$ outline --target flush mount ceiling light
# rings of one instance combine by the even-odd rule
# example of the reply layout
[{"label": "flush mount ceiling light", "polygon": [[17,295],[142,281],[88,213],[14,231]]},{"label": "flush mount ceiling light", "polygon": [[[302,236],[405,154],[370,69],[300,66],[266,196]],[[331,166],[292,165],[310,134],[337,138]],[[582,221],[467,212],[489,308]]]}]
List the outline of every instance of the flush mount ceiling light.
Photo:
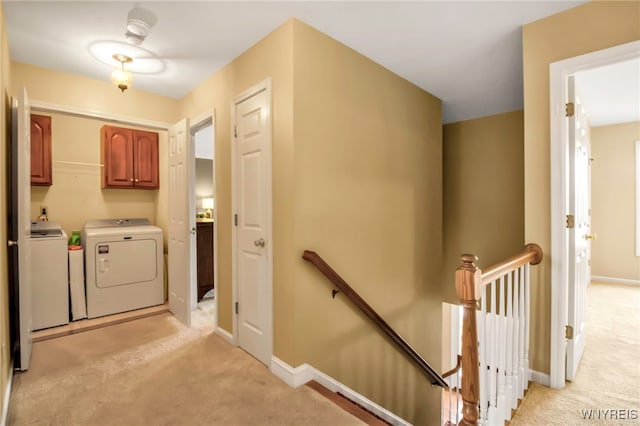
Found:
[{"label": "flush mount ceiling light", "polygon": [[145,39],[148,35],[151,29],[157,23],[157,18],[153,12],[147,9],[135,7],[128,14],[125,37],[127,42],[132,45],[139,46]]},{"label": "flush mount ceiling light", "polygon": [[124,63],[130,63],[134,60],[130,57],[122,54],[114,54],[112,58],[121,63],[121,67],[113,70],[112,75],[112,82],[123,92],[131,86],[132,82],[132,77],[131,73],[124,68]]},{"label": "flush mount ceiling light", "polygon": [[137,74],[157,75],[165,71],[166,66],[163,60],[152,52],[141,47],[133,46],[122,41],[104,40],[99,40],[91,43],[87,48],[91,56],[98,61],[112,68],[116,66],[120,67],[120,62],[113,57],[114,52],[127,56],[135,60],[128,64],[126,68],[131,72]]}]

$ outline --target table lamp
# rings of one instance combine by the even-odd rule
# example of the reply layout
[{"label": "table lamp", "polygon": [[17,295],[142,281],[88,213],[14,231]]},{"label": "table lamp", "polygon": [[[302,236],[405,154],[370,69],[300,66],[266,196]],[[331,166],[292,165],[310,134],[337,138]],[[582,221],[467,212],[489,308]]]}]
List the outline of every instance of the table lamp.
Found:
[{"label": "table lamp", "polygon": [[212,218],[212,211],[211,211],[214,207],[214,199],[212,198],[203,198],[202,201],[202,208],[207,210],[206,211],[206,217],[208,218]]}]

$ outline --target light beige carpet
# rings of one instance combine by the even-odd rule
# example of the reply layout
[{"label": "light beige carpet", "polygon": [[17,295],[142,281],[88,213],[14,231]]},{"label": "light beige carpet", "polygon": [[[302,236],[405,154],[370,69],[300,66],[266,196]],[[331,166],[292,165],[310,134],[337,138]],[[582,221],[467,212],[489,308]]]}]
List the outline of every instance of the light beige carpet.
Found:
[{"label": "light beige carpet", "polygon": [[8,425],[142,425],[362,425],[362,422],[306,386],[292,389],[270,373],[266,367],[240,349],[233,347],[205,327],[186,328],[169,313],[157,316],[34,344],[30,371],[15,374],[8,418]]},{"label": "light beige carpet", "polygon": [[[587,304],[586,348],[574,381],[566,384],[563,390],[555,390],[536,384],[531,386],[512,422],[511,426],[528,425],[614,425],[640,424],[640,287],[633,286],[592,283],[588,289]],[[612,413],[604,410],[616,410],[615,418],[611,419]]]}]

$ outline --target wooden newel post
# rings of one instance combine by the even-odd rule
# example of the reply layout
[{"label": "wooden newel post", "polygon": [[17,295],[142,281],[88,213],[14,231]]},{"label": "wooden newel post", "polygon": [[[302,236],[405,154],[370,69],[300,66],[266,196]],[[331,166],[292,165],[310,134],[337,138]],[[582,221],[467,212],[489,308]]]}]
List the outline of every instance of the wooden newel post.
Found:
[{"label": "wooden newel post", "polygon": [[480,297],[481,277],[481,271],[475,264],[477,257],[470,254],[460,256],[460,265],[456,271],[455,278],[456,292],[461,301],[464,310],[463,315],[462,344],[461,350],[462,386],[461,392],[463,401],[462,419],[458,425],[477,425],[479,416],[478,406],[479,402],[479,370],[477,338],[476,311],[477,301]]}]

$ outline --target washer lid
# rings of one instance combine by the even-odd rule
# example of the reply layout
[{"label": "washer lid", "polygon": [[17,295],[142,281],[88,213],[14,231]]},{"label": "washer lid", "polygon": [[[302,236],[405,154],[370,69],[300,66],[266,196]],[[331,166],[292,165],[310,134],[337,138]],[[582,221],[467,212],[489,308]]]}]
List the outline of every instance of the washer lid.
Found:
[{"label": "washer lid", "polygon": [[58,237],[62,236],[62,228],[58,222],[46,221],[35,221],[31,223],[31,238],[37,238]]},{"label": "washer lid", "polygon": [[93,228],[116,227],[139,226],[147,226],[152,224],[148,219],[144,218],[121,218],[119,219],[103,219],[89,220],[85,223],[84,228]]}]

